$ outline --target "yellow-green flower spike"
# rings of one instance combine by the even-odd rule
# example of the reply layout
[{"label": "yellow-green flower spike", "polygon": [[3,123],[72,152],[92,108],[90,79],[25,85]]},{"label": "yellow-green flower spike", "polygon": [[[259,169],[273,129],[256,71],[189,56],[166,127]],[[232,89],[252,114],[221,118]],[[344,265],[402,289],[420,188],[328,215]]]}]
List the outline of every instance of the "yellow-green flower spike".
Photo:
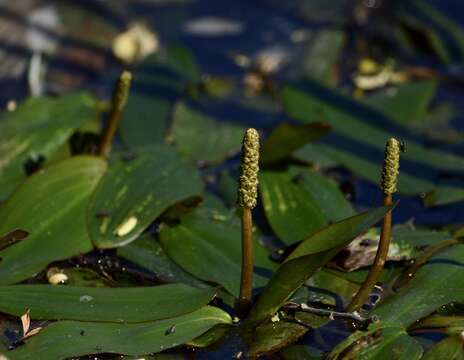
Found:
[{"label": "yellow-green flower spike", "polygon": [[122,111],[127,101],[130,87],[132,79],[132,74],[128,71],[123,71],[119,78],[113,94],[113,105],[117,110]]},{"label": "yellow-green flower spike", "polygon": [[385,195],[391,195],[397,191],[397,180],[399,172],[399,162],[401,149],[401,145],[399,141],[394,138],[390,138],[386,144],[384,161],[381,179],[381,189]]},{"label": "yellow-green flower spike", "polygon": [[242,145],[241,167],[240,172],[238,196],[239,200],[239,205],[244,208],[252,209],[256,206],[257,200],[258,173],[259,169],[259,134],[256,129],[250,128],[245,133]]}]

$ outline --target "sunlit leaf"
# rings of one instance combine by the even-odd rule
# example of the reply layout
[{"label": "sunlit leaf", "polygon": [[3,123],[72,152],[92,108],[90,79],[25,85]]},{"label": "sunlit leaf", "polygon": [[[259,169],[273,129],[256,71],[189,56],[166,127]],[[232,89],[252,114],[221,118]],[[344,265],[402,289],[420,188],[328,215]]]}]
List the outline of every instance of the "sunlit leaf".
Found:
[{"label": "sunlit leaf", "polygon": [[40,271],[50,262],[65,259],[92,250],[92,245],[87,232],[85,217],[85,213],[90,196],[103,173],[106,169],[106,163],[99,158],[81,156],[60,162],[30,177],[0,209],[0,234],[15,228],[25,229],[30,235],[26,240],[11,246],[0,252],[0,284],[9,284],[24,280],[34,275]]},{"label": "sunlit leaf", "polygon": [[174,317],[191,312],[207,304],[215,294],[215,290],[211,288],[205,289],[200,289],[181,284],[171,284],[151,287],[113,288],[103,288],[45,285],[22,285],[0,286],[0,311],[8,314],[20,316],[30,308],[31,319],[96,321],[115,322],[137,322],[150,321]]},{"label": "sunlit leaf", "polygon": [[392,207],[381,207],[376,209],[363,213],[330,225],[311,236],[305,240],[295,249],[278,269],[273,276],[261,294],[250,313],[250,323],[257,322],[267,317],[272,316],[307,279],[311,277],[320,267],[324,265],[348,243],[361,233],[365,231],[378,222]]},{"label": "sunlit leaf", "polygon": [[174,110],[173,121],[168,138],[169,142],[173,142],[181,155],[189,159],[210,162],[219,162],[240,149],[245,128],[240,125],[229,123],[210,117],[203,113],[182,102],[176,105]]},{"label": "sunlit leaf", "polygon": [[46,97],[31,98],[21,103],[15,111],[2,113],[0,117],[0,199],[5,199],[11,192],[26,176],[24,167],[27,160],[38,161],[41,157],[47,159],[64,143],[79,126],[97,116],[95,101],[88,93],[77,93],[54,99]]},{"label": "sunlit leaf", "polygon": [[[240,285],[241,267],[241,229],[239,220],[235,216],[217,212],[210,213],[198,211],[183,218],[178,226],[162,228],[160,236],[163,248],[172,259],[185,270],[200,279],[209,281],[223,285],[229,292],[238,297]],[[269,260],[269,255],[259,242],[255,231],[254,238],[254,287],[260,287],[266,284],[277,265]]]},{"label": "sunlit leaf", "polygon": [[462,274],[464,263],[464,245],[455,245],[433,256],[431,260],[420,268],[414,277],[403,287],[398,292],[387,298],[373,312],[379,316],[383,323],[389,324],[393,324],[406,327],[412,324],[416,321],[428,315],[443,305],[456,301],[460,302],[464,301],[464,278]]},{"label": "sunlit leaf", "polygon": [[103,323],[68,321],[59,321],[48,326],[24,345],[8,353],[8,357],[12,360],[25,360],[30,359],[53,360],[98,353],[110,353],[132,355],[136,355],[159,352],[185,343],[204,333],[214,325],[231,323],[231,319],[228,314],[217,308],[207,306],[185,315],[160,321],[129,324]]},{"label": "sunlit leaf", "polygon": [[134,240],[164,211],[170,206],[189,198],[201,195],[202,191],[202,184],[196,169],[179,159],[174,149],[165,145],[155,145],[139,151],[134,159],[128,161],[122,160],[113,164],[99,183],[91,200],[88,210],[87,218],[89,233],[95,245],[100,248],[106,248],[122,246]]},{"label": "sunlit leaf", "polygon": [[328,360],[340,360],[355,357],[356,359],[365,360],[371,359],[380,360],[384,359],[389,360],[413,360],[422,358],[423,349],[420,344],[415,339],[408,335],[404,329],[399,326],[387,325],[380,323],[375,323],[370,326],[368,332],[357,331],[340,344],[336,346],[332,352],[327,357]]}]

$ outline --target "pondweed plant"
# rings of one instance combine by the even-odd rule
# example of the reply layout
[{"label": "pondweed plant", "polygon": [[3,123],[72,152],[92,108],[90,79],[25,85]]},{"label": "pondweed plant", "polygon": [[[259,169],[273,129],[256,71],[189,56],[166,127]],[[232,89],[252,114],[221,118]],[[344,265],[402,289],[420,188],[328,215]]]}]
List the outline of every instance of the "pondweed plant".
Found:
[{"label": "pondweed plant", "polygon": [[240,296],[239,298],[241,310],[244,314],[251,304],[252,299],[253,269],[253,232],[252,209],[257,205],[258,191],[259,151],[259,133],[253,128],[247,130],[243,138],[238,195],[238,201],[242,211],[241,223],[242,227],[242,264],[240,290]]},{"label": "pondweed plant", "polygon": [[[378,249],[374,261],[364,282],[354,298],[348,306],[347,311],[351,312],[360,309],[363,304],[367,301],[380,276],[387,258],[390,243],[392,222],[392,211],[389,211],[385,216],[382,224]],[[392,138],[387,141],[385,149],[385,153],[381,179],[381,189],[383,193],[383,206],[391,206],[393,203],[392,195],[397,191],[397,185],[399,169],[401,146],[398,140]]]},{"label": "pondweed plant", "polygon": [[[56,99],[29,100],[0,122],[0,140],[11,145],[0,147],[0,183],[9,185],[0,208],[0,302],[1,319],[0,354],[11,360],[31,359],[56,360],[96,354],[119,354],[139,357],[168,350],[168,355],[207,358],[255,358],[272,354],[288,360],[323,357],[342,359],[355,354],[354,358],[383,358],[404,349],[409,359],[419,359],[424,349],[412,335],[421,330],[442,326],[440,314],[428,317],[437,310],[456,315],[453,329],[462,330],[462,320],[452,308],[441,308],[451,302],[464,301],[461,267],[464,249],[449,233],[392,226],[393,194],[396,190],[401,145],[394,138],[387,141],[382,178],[383,206],[357,214],[336,185],[321,171],[295,160],[295,152],[332,129],[324,123],[284,124],[265,137],[261,148],[259,131],[221,123],[219,129],[212,130],[212,120],[202,115],[200,103],[175,105],[168,146],[163,140],[129,146],[132,134],[130,110],[139,109],[136,93],[128,95],[132,74],[123,71],[115,87],[110,118],[101,134],[100,156],[72,155],[63,150],[72,134],[97,116],[95,99],[87,94],[75,94]],[[237,185],[228,168],[218,183],[212,167],[199,169],[195,161],[205,148],[221,152],[223,158],[237,152],[242,139],[242,152]],[[399,283],[397,292],[387,292],[372,310],[358,313],[376,285],[388,287]],[[338,261],[355,238],[357,246],[349,256],[358,257],[371,269],[341,269]],[[322,345],[312,338],[346,330],[347,339],[336,348],[320,348],[319,355],[312,350]],[[43,153],[46,159],[41,170],[26,178],[22,166],[32,153]],[[49,268],[66,284],[58,285],[46,284]],[[446,260],[429,265],[430,256],[441,256]],[[405,267],[401,261],[417,258],[413,267]],[[375,225],[383,220],[378,243]],[[122,146],[112,146],[117,131]],[[25,326],[15,333],[21,315]],[[49,163],[53,147],[59,154]],[[386,261],[394,262],[395,267],[384,269]],[[373,248],[377,248],[375,259],[368,258]],[[239,216],[233,211],[238,199]],[[389,244],[396,252],[389,254]],[[209,140],[199,143],[196,137]],[[31,128],[23,127],[32,120]]]}]

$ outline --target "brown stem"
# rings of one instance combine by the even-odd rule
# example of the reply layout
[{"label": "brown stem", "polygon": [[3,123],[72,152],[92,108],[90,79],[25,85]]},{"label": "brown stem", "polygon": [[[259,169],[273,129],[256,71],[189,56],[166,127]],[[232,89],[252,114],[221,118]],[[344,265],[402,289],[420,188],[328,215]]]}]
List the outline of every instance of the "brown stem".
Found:
[{"label": "brown stem", "polygon": [[449,239],[443,240],[438,243],[427,248],[419,257],[414,260],[414,262],[407,270],[395,283],[394,288],[398,288],[403,286],[413,278],[420,267],[423,265],[435,254],[446,247],[461,243],[459,239],[452,238],[454,239]]},{"label": "brown stem", "polygon": [[[391,210],[384,217],[381,229],[381,233],[376,256],[367,277],[355,296],[347,308],[347,312],[352,312],[360,309],[363,304],[367,301],[371,293],[379,278],[387,258],[391,234],[392,215]],[[392,194],[384,194],[384,198],[383,202],[386,207],[392,205]]]},{"label": "brown stem", "polygon": [[114,137],[118,127],[124,107],[127,101],[130,84],[132,77],[131,73],[127,71],[123,71],[117,83],[113,92],[112,109],[109,119],[103,131],[99,149],[99,155],[104,158],[108,158]]},{"label": "brown stem", "polygon": [[252,298],[253,267],[252,240],[252,210],[244,206],[242,214],[242,266],[241,279],[239,303],[240,311],[243,315],[248,310],[251,304]]},{"label": "brown stem", "polygon": [[121,116],[122,111],[118,109],[113,109],[111,113],[110,118],[103,132],[99,150],[99,154],[101,157],[108,158],[111,148],[113,139],[119,124]]}]

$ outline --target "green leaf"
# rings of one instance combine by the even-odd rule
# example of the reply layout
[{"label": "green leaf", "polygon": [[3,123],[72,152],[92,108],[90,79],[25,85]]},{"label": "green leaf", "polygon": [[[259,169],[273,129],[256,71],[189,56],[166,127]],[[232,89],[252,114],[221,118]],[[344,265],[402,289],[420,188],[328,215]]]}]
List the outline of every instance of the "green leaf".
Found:
[{"label": "green leaf", "polygon": [[119,132],[124,142],[133,150],[156,143],[163,143],[168,126],[168,121],[172,105],[171,101],[153,95],[149,95],[138,89],[137,74],[135,74],[135,82],[132,87],[128,100],[123,112],[119,128]]},{"label": "green leaf", "polygon": [[99,248],[108,248],[126,245],[137,238],[162,212],[172,205],[202,193],[202,184],[197,171],[194,167],[179,159],[174,149],[168,146],[160,144],[145,148],[139,151],[135,159],[128,161],[122,160],[114,164],[100,181],[90,202],[87,215],[88,229],[93,242]]},{"label": "green leaf", "polygon": [[379,111],[393,120],[399,123],[406,125],[411,123],[424,121],[431,101],[434,98],[437,86],[435,81],[418,81],[404,84],[395,88],[390,88],[377,92],[373,95],[368,97],[364,101],[367,105]]},{"label": "green leaf", "polygon": [[278,317],[275,322],[271,321],[258,326],[250,335],[250,346],[247,354],[248,358],[258,358],[267,354],[268,353],[273,353],[292,343],[296,342],[301,336],[308,332],[309,327],[316,328],[326,323],[328,319],[323,317],[312,314],[305,313],[297,314],[298,320],[307,325],[304,326],[290,322],[282,318]]},{"label": "green leaf", "polygon": [[119,133],[126,144],[133,150],[156,143],[163,143],[165,138],[174,104],[182,95],[188,86],[200,80],[200,71],[191,54],[182,46],[172,45],[147,58],[134,69],[134,79],[126,106],[123,113],[119,129]]},{"label": "green leaf", "polygon": [[367,332],[357,331],[340,344],[336,346],[332,352],[328,355],[327,360],[348,359],[354,358],[361,360],[413,360],[422,358],[423,349],[420,344],[413,338],[407,334],[405,330],[399,326],[387,325],[380,323],[373,323]]},{"label": "green leaf", "polygon": [[[464,317],[459,315],[452,315],[448,316],[438,315],[432,315],[427,317],[412,325],[409,329],[412,331],[419,329],[432,329],[438,332],[446,333],[448,335],[461,335],[464,330]],[[452,307],[452,304],[449,305]]]},{"label": "green leaf", "polygon": [[464,245],[455,245],[437,254],[417,271],[415,277],[411,280],[398,292],[386,299],[374,310],[374,314],[378,315],[383,323],[393,324],[407,327],[416,321],[431,313],[443,305],[453,302],[460,302],[464,301],[464,278],[462,274],[464,259]]},{"label": "green leaf", "polygon": [[13,112],[5,112],[0,115],[0,200],[5,199],[18,184],[25,179],[24,164],[29,159],[36,160],[41,156],[47,159],[66,142],[73,132],[85,122],[97,116],[95,102],[93,98],[87,93],[77,93],[56,98],[41,97],[31,98],[25,101]]},{"label": "green leaf", "polygon": [[24,280],[36,274],[53,261],[62,260],[92,250],[92,245],[87,232],[85,214],[90,196],[103,173],[106,169],[106,163],[99,158],[87,156],[79,156],[58,163],[35,174],[29,178],[25,182],[0,209],[0,233],[4,233],[17,228],[23,229],[30,233],[28,238],[0,252],[0,284],[10,284]]},{"label": "green leaf", "polygon": [[[241,265],[241,229],[240,222],[234,215],[230,216],[217,212],[209,214],[201,209],[182,219],[180,225],[173,227],[164,227],[160,232],[161,243],[168,256],[185,270],[200,279],[220,284],[234,296],[238,297],[240,289]],[[276,266],[269,258],[267,251],[259,244],[255,230],[254,239],[254,276],[253,280],[255,288],[266,284]]]},{"label": "green leaf", "polygon": [[168,141],[173,142],[181,155],[191,160],[213,163],[217,163],[240,149],[241,143],[245,129],[243,126],[225,122],[209,117],[201,112],[193,109],[184,102],[177,104],[174,110],[173,121],[170,132],[168,136]]},{"label": "green leaf", "polygon": [[419,31],[441,62],[447,64],[458,63],[462,61],[464,57],[464,31],[461,26],[429,3],[419,0],[410,0],[405,2],[400,3],[398,14],[402,22],[408,27],[414,30]]},{"label": "green leaf", "polygon": [[68,321],[60,321],[49,325],[37,335],[33,337],[24,345],[13,351],[8,352],[8,357],[12,360],[26,360],[31,359],[54,360],[99,353],[110,353],[132,355],[139,355],[158,352],[183,344],[202,334],[215,325],[220,324],[231,324],[231,319],[228,314],[217,308],[206,306],[194,312],[174,318],[159,321],[130,324],[100,323]]},{"label": "green leaf", "polygon": [[275,233],[285,244],[289,245],[300,241],[321,228],[327,224],[327,219],[314,199],[311,193],[296,183],[290,173],[276,170],[265,170],[260,172],[259,190],[266,217]]},{"label": "green leaf", "polygon": [[311,38],[309,43],[304,52],[303,65],[304,72],[307,77],[320,82],[328,84],[332,84],[336,82],[335,70],[335,66],[339,60],[341,54],[346,41],[346,37],[343,31],[331,29],[329,30],[325,29],[316,32],[316,34]]},{"label": "green leaf", "polygon": [[118,248],[118,255],[156,274],[156,277],[164,282],[179,282],[191,285],[197,286],[202,283],[181,268],[167,256],[157,239],[150,235],[144,235],[135,241],[125,246]]},{"label": "green leaf", "polygon": [[295,249],[278,269],[264,289],[254,306],[251,310],[249,318],[251,323],[258,322],[267,317],[272,316],[290,297],[301,285],[332,258],[347,244],[357,236],[368,229],[379,221],[392,207],[381,207],[376,209],[363,213],[330,225],[314,234],[305,240]]},{"label": "green leaf", "polygon": [[171,284],[151,287],[113,288],[79,287],[61,285],[22,285],[0,286],[0,311],[12,315],[20,316],[30,309],[30,315],[32,319],[43,320],[70,320],[116,322],[136,322],[151,321],[174,317],[191,312],[207,304],[215,294],[215,289],[200,289],[181,284]]},{"label": "green leaf", "polygon": [[456,360],[464,360],[463,341],[461,336],[452,336],[441,341],[436,344],[429,349],[426,353],[422,359],[425,360],[435,360],[439,359]]},{"label": "green leaf", "polygon": [[287,123],[281,123],[278,127],[274,129],[270,135],[266,139],[262,147],[260,158],[260,162],[263,164],[269,164],[278,162],[288,157],[296,150],[308,143],[319,138],[330,131],[330,127],[322,123],[316,123],[296,125]]},{"label": "green leaf", "polygon": [[335,222],[354,215],[356,214],[351,204],[340,190],[335,182],[329,178],[307,167],[297,166],[291,166],[289,169],[289,173],[298,184],[309,193],[327,219],[331,222]]},{"label": "green leaf", "polygon": [[[407,142],[407,151],[402,155],[401,172],[399,179],[399,189],[401,193],[412,195],[433,190],[441,172],[464,173],[464,158],[440,151],[428,149],[411,139],[412,135],[407,130],[396,125],[386,116],[360,103],[345,97],[320,85],[313,82],[306,81],[295,86],[288,87],[283,91],[284,105],[289,115],[303,122],[310,123],[318,121],[326,121],[332,128],[332,132],[324,138],[324,144],[319,144],[319,149],[339,163],[363,178],[377,184],[380,174],[385,142],[390,136],[395,136]],[[454,186],[455,191],[462,192],[461,187]]]}]

